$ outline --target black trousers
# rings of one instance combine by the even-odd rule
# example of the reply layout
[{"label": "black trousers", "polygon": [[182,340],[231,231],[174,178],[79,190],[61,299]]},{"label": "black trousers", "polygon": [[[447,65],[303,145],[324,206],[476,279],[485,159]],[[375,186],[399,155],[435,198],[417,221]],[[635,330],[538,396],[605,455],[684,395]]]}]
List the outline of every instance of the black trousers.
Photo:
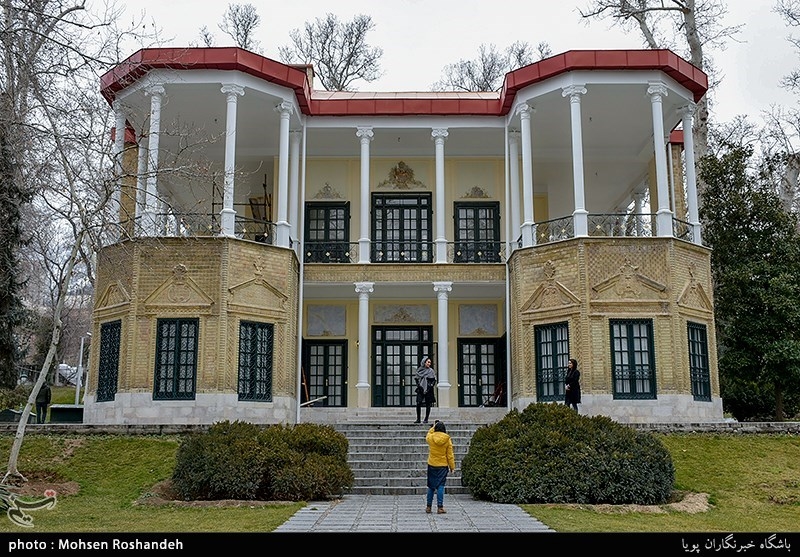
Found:
[{"label": "black trousers", "polygon": [[37,423],[41,424],[45,423],[47,412],[47,404],[36,403],[36,409]]}]

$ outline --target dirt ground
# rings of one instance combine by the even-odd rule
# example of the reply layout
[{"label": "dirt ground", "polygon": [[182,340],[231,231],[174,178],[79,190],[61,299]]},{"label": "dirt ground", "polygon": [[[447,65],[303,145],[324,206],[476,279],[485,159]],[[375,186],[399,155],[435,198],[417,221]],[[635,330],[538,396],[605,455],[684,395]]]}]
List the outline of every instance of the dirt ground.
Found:
[{"label": "dirt ground", "polygon": [[[708,501],[708,493],[675,492],[671,498],[675,501],[661,505],[586,505],[572,504],[560,506],[592,510],[601,513],[621,513],[634,512],[649,513],[682,512],[693,514],[708,511],[711,507]],[[154,485],[152,489],[136,501],[136,505],[162,505],[167,504],[179,506],[204,507],[252,507],[287,503],[272,501],[231,500],[197,501],[181,501],[168,480]],[[33,476],[27,478],[27,482],[12,482],[13,492],[23,496],[41,496],[50,489],[56,492],[56,496],[77,494],[80,486],[75,482],[64,482],[54,478]]]}]

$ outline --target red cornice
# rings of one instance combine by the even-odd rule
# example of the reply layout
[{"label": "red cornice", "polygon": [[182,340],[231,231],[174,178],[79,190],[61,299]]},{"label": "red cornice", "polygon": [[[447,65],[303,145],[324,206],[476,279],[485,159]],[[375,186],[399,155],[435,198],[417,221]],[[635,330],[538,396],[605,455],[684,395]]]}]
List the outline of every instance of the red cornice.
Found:
[{"label": "red cornice", "polygon": [[129,86],[152,70],[166,68],[180,70],[205,69],[236,70],[294,90],[301,111],[306,114],[338,116],[355,115],[381,116],[388,115],[468,115],[499,116],[507,113],[513,105],[517,91],[525,87],[569,71],[580,70],[660,70],[693,93],[695,102],[702,98],[708,87],[707,75],[669,50],[576,50],[557,55],[508,73],[500,93],[447,93],[437,92],[377,93],[312,91],[307,73],[304,69],[287,65],[236,47],[220,48],[169,48],[140,50],[101,77],[101,91],[108,102],[112,102],[117,92]]}]

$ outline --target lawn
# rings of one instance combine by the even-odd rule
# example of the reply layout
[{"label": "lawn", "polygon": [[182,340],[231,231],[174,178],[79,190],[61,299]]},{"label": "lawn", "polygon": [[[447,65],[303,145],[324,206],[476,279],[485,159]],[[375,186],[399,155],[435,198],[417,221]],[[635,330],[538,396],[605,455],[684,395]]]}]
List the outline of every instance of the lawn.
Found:
[{"label": "lawn", "polygon": [[[303,503],[274,502],[266,505],[214,506],[184,506],[179,503],[152,505],[146,502],[156,499],[155,486],[171,477],[180,438],[176,436],[124,436],[102,435],[79,436],[28,434],[24,441],[19,460],[19,471],[32,482],[50,481],[61,486],[73,486],[58,494],[55,508],[29,511],[35,528],[25,529],[0,516],[0,532],[271,532],[302,507]],[[607,509],[562,505],[522,505],[525,510],[558,532],[800,532],[800,437],[790,435],[718,434],[657,434],[671,453],[676,470],[676,490],[708,495],[709,506],[699,512],[651,509],[632,512],[619,507]],[[13,437],[11,433],[0,436],[0,458],[5,469]]]}]

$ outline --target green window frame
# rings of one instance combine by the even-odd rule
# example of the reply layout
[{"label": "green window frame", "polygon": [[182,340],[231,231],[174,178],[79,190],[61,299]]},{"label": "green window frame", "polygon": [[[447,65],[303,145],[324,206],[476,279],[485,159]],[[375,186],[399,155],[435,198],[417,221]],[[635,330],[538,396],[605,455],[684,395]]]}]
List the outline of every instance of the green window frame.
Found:
[{"label": "green window frame", "polygon": [[564,381],[569,355],[569,329],[567,321],[551,324],[534,326],[534,331],[536,351],[536,378],[537,400],[541,402],[548,402],[563,401],[565,394],[565,385]]},{"label": "green window frame", "polygon": [[274,325],[270,323],[240,321],[239,333],[238,392],[238,400],[243,401],[253,401],[272,402],[272,395],[273,360],[274,342]]},{"label": "green window frame", "polygon": [[656,399],[656,373],[654,355],[653,325],[652,320],[610,320],[609,325],[610,331],[613,395],[613,399]]},{"label": "green window frame", "polygon": [[692,393],[694,400],[701,401],[711,401],[711,393],[709,359],[709,354],[707,334],[707,329],[705,325],[698,323],[688,322],[687,326],[689,366]]},{"label": "green window frame", "polygon": [[121,330],[121,320],[100,324],[100,349],[98,371],[98,382],[96,394],[96,402],[104,402],[113,401],[117,392],[118,382]]},{"label": "green window frame", "polygon": [[196,387],[198,343],[199,329],[199,319],[157,319],[156,355],[154,389],[154,400],[194,400]]}]

